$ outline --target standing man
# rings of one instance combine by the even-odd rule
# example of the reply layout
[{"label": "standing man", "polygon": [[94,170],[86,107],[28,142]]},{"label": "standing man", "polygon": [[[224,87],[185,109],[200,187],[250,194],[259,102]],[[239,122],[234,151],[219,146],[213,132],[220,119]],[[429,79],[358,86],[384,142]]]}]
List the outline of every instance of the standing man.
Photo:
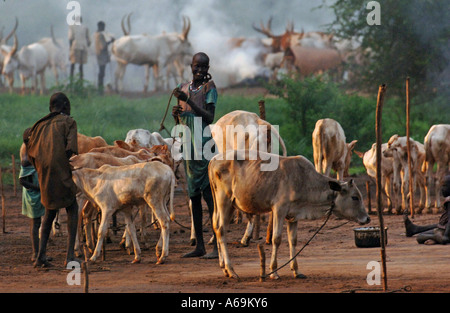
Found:
[{"label": "standing man", "polygon": [[97,23],[98,28],[94,35],[95,41],[95,49],[97,58],[97,62],[99,67],[98,80],[98,91],[100,95],[103,95],[104,87],[103,85],[104,83],[105,70],[106,66],[110,61],[110,56],[108,50],[108,45],[115,41],[113,37],[110,41],[106,41],[105,28],[105,24],[102,20]]},{"label": "standing man", "polygon": [[75,21],[80,22],[69,26],[68,36],[69,40],[70,50],[70,61],[71,65],[70,70],[70,79],[73,83],[73,79],[75,64],[79,64],[79,71],[81,81],[83,78],[83,64],[86,64],[88,59],[88,54],[87,50],[90,45],[90,41],[88,28],[81,24],[82,20],[81,16],[77,16]]},{"label": "standing man", "polygon": [[[208,72],[209,68],[209,58],[204,52],[199,52],[193,56],[191,67],[193,77],[190,82],[180,84],[173,92],[174,96],[178,98],[178,104],[173,107],[172,114],[177,124],[181,124],[187,126],[192,134],[190,143],[183,135],[183,146],[190,145],[192,153],[183,160],[185,167],[189,195],[192,205],[192,211],[193,221],[196,237],[196,248],[191,252],[182,256],[185,257],[191,257],[218,258],[217,242],[214,233],[214,251],[205,256],[206,252],[203,239],[202,218],[202,195],[207,205],[211,220],[214,210],[214,206],[208,174],[208,168],[209,160],[206,159],[202,152],[205,145],[208,141],[212,140],[211,136],[203,136],[205,128],[210,126],[214,119],[215,108],[217,101],[217,92],[215,84]],[[194,134],[202,134],[198,139]]]},{"label": "standing man", "polygon": [[66,208],[68,223],[68,233],[67,252],[65,265],[74,259],[74,247],[77,230],[78,218],[78,206],[76,200],[76,193],[77,189],[72,179],[72,174],[69,159],[72,155],[78,153],[77,138],[77,125],[75,121],[70,115],[70,102],[65,94],[58,92],[51,96],[49,108],[50,113],[39,120],[33,125],[29,134],[27,146],[28,157],[38,174],[39,185],[41,189],[41,201],[45,208],[45,213],[43,223],[38,255],[34,267],[44,267],[51,266],[46,257],[46,248],[53,221],[59,208]]}]

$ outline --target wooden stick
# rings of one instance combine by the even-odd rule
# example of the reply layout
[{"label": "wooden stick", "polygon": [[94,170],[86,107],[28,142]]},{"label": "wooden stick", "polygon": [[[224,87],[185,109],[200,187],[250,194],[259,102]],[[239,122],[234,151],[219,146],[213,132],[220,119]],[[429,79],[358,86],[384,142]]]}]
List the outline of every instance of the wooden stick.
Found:
[{"label": "wooden stick", "polygon": [[409,186],[410,202],[411,218],[415,217],[414,216],[414,198],[413,189],[414,191],[412,172],[411,154],[410,131],[410,108],[409,85],[409,77],[407,77],[406,82],[406,126],[407,148],[408,165],[409,177]]},{"label": "wooden stick", "polygon": [[84,293],[89,293],[89,276],[88,263],[86,262],[82,262],[82,266],[84,273]]},{"label": "wooden stick", "polygon": [[261,119],[266,120],[265,102],[264,100],[260,100],[258,103],[259,107],[259,110],[260,114],[259,114]]},{"label": "wooden stick", "polygon": [[12,167],[13,177],[14,191],[14,195],[16,198],[17,194],[17,189],[16,172],[16,167],[15,158],[14,154],[11,155],[12,161]]},{"label": "wooden stick", "polygon": [[254,221],[255,225],[254,226],[254,230],[252,236],[254,240],[259,240],[260,228],[261,220],[261,216],[259,215],[254,215]]},{"label": "wooden stick", "polygon": [[381,171],[381,164],[382,160],[381,155],[382,138],[381,134],[382,106],[383,108],[384,97],[386,90],[386,85],[384,84],[379,87],[376,111],[376,166],[377,170],[376,181],[377,211],[379,220],[380,228],[380,236],[381,256],[383,272],[382,274],[383,280],[383,288],[385,292],[387,289],[387,283],[386,262],[385,239],[384,222],[382,212],[383,211],[382,204],[382,200]]},{"label": "wooden stick", "polygon": [[366,181],[366,187],[368,202],[368,212],[369,214],[372,213],[371,204],[371,197],[370,186],[370,182],[368,181]]},{"label": "wooden stick", "polygon": [[4,190],[2,174],[2,169],[0,165],[0,189],[1,197],[2,215],[2,229],[3,233],[6,233],[6,207],[5,203]]},{"label": "wooden stick", "polygon": [[260,263],[261,267],[260,272],[260,282],[264,282],[266,277],[265,268],[265,260],[264,245],[260,243],[258,244],[258,248],[260,259]]}]

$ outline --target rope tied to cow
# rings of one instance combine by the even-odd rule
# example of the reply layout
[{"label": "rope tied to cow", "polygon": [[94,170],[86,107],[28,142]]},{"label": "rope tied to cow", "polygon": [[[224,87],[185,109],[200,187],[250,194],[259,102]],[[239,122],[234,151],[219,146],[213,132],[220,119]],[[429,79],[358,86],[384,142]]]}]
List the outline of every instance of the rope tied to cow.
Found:
[{"label": "rope tied to cow", "polygon": [[[335,204],[334,200],[333,200],[330,207],[327,211],[325,220],[321,226],[317,229],[311,237],[295,255],[284,264],[267,274],[266,277],[276,272],[282,268],[286,266],[298,256],[309,244],[315,237],[324,227],[330,218],[332,214],[332,212],[335,206]],[[334,197],[332,198],[335,198],[335,193],[333,193]]]}]

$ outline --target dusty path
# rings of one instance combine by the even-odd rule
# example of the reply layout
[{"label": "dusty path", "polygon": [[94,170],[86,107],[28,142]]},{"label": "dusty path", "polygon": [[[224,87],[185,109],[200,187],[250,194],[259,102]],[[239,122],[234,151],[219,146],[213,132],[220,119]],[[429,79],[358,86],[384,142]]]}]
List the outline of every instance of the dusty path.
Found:
[{"label": "dusty path", "polygon": [[[337,293],[353,290],[377,292],[382,286],[369,286],[366,279],[371,270],[366,268],[369,261],[380,261],[380,248],[359,248],[355,246],[353,229],[359,225],[331,218],[325,227],[298,258],[300,268],[306,279],[294,279],[288,265],[279,271],[281,279],[276,281],[268,279],[264,282],[259,282],[260,264],[256,241],[252,241],[249,247],[241,247],[238,243],[245,229],[245,223],[231,225],[229,235],[231,256],[240,281],[224,277],[217,260],[184,259],[180,256],[189,251],[189,230],[175,223],[170,224],[170,251],[167,263],[156,266],[155,246],[160,231],[149,227],[148,249],[143,251],[141,264],[131,264],[133,258],[118,247],[121,233],[112,236],[112,243],[107,245],[106,260],[92,265],[89,277],[89,292],[94,293],[262,293]],[[63,237],[53,237],[47,253],[54,258],[54,268],[47,270],[33,268],[30,258],[31,251],[27,218],[21,215],[21,204],[20,191],[15,198],[11,187],[5,186],[5,201],[7,208],[6,233],[0,233],[0,293],[54,293],[83,293],[83,278],[80,285],[68,285],[67,276],[71,272],[63,268],[66,241],[65,214],[61,218]],[[415,239],[405,237],[402,216],[384,215],[385,224],[388,228],[387,262],[388,290],[395,291],[410,285],[414,293],[433,293],[450,292],[450,272],[443,269],[449,265],[450,245],[418,245]],[[189,226],[189,217],[184,194],[180,190],[176,194],[176,220],[180,225]],[[299,222],[298,247],[302,246],[324,220]],[[436,214],[416,215],[414,222],[421,224],[435,223],[440,215]],[[282,266],[288,259],[288,244],[284,233],[278,263]],[[365,175],[356,179],[365,197]],[[270,259],[271,247],[265,245],[266,259]],[[373,215],[371,226],[378,226],[377,216]],[[266,224],[262,223],[261,236],[265,235]],[[208,239],[211,233],[210,224],[206,224],[209,232],[204,235]]]}]

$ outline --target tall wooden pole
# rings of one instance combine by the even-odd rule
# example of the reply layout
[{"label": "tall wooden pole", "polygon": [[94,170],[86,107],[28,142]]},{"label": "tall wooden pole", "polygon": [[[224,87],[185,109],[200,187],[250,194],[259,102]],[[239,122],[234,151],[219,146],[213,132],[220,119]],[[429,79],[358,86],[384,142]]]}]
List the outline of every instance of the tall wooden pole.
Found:
[{"label": "tall wooden pole", "polygon": [[414,198],[413,189],[414,191],[412,172],[411,154],[410,131],[410,105],[409,82],[409,77],[407,77],[406,82],[406,126],[407,148],[408,165],[409,177],[409,186],[410,202],[411,218],[415,217],[414,216]]},{"label": "tall wooden pole", "polygon": [[17,187],[16,170],[16,165],[15,158],[14,154],[11,155],[12,161],[12,169],[13,175],[14,191],[14,195],[16,198],[17,194]]},{"label": "tall wooden pole", "polygon": [[376,183],[377,209],[380,227],[380,235],[381,257],[383,273],[382,272],[383,284],[383,288],[385,292],[387,289],[387,281],[386,264],[385,231],[383,216],[382,197],[381,174],[381,163],[382,159],[381,157],[382,135],[381,129],[382,111],[383,104],[384,100],[384,96],[387,88],[385,84],[379,86],[376,111],[376,166],[377,170]]},{"label": "tall wooden pole", "polygon": [[6,233],[6,209],[4,192],[3,183],[2,173],[2,169],[0,165],[0,193],[1,199],[2,217],[2,232],[5,233]]}]

